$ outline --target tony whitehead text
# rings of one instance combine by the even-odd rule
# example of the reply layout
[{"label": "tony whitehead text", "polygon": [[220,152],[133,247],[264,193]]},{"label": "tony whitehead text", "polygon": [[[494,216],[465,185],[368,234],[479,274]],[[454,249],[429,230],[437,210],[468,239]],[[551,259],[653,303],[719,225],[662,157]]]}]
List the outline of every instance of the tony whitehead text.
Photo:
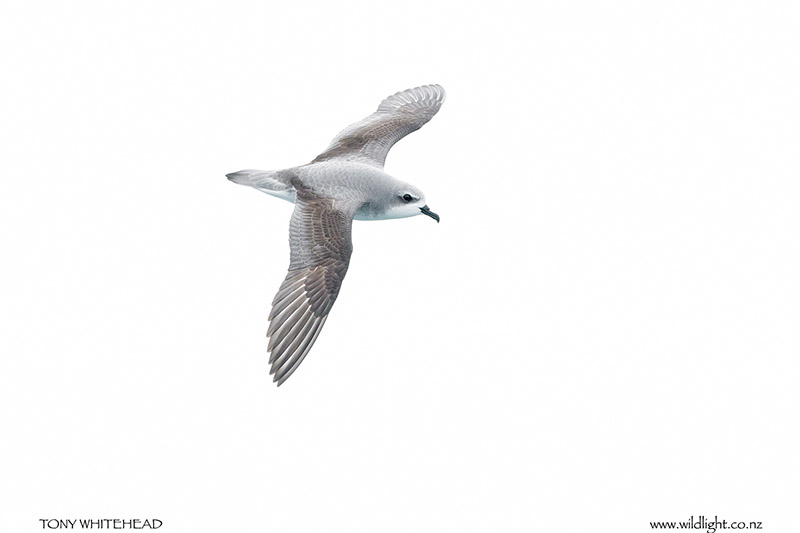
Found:
[{"label": "tony whitehead text", "polygon": [[39,519],[43,529],[159,529],[162,525],[162,521],[157,519],[52,519]]}]

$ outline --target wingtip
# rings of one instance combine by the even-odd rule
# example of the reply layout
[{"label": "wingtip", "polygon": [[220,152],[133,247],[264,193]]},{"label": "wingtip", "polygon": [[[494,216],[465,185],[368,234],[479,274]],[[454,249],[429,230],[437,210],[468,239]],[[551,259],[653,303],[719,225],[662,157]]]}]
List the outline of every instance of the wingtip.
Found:
[{"label": "wingtip", "polygon": [[409,104],[417,104],[421,102],[428,102],[435,105],[436,112],[446,99],[446,93],[443,87],[438,84],[427,84],[403,90],[386,97],[378,107],[378,111],[392,111]]}]

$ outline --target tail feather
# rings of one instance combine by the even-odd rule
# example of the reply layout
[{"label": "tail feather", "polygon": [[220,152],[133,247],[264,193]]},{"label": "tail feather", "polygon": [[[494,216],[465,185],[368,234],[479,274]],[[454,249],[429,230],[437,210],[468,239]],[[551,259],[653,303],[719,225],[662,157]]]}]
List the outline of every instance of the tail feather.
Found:
[{"label": "tail feather", "polygon": [[247,169],[225,175],[229,180],[237,184],[249,186],[266,193],[275,196],[294,202],[295,193],[294,189],[290,182],[291,175],[283,171],[270,171],[251,169]]}]

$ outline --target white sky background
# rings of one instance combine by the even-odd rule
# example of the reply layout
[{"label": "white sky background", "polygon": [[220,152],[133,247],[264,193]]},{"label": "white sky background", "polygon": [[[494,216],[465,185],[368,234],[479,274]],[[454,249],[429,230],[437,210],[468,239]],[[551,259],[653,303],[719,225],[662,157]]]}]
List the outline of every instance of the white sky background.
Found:
[{"label": "white sky background", "polygon": [[[3,117],[0,129],[1,325],[0,531],[40,531],[39,518],[159,518],[165,532],[648,531],[652,520],[686,520],[691,515],[760,522],[769,533],[797,531],[799,356],[800,103],[800,7],[756,2],[448,3],[406,1],[382,6],[366,2],[194,3],[5,3],[0,23]],[[449,96],[437,117],[393,148],[385,170],[422,188],[442,224],[425,217],[354,225],[352,263],[339,298],[312,353],[286,384],[277,390],[269,377],[265,334],[270,303],[288,268],[289,203],[228,183],[223,174],[244,168],[281,168],[309,162],[339,130],[371,112],[390,93],[424,83],[441,83]]]}]

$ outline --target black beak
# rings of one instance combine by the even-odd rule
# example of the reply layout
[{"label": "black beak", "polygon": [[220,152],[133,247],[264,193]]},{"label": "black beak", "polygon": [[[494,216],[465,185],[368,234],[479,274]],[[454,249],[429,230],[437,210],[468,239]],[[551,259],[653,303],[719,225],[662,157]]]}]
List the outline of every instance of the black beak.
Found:
[{"label": "black beak", "polygon": [[425,205],[419,209],[424,214],[432,218],[438,223],[440,222],[440,218],[439,215],[431,211],[427,205]]}]

